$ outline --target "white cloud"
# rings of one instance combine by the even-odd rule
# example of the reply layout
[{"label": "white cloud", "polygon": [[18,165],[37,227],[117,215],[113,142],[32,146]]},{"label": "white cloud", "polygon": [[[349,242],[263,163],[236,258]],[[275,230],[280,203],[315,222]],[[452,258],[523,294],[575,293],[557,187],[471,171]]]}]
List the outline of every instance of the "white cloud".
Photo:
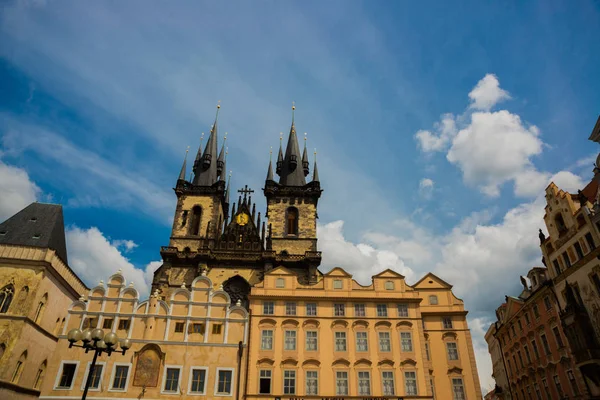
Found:
[{"label": "white cloud", "polygon": [[434,187],[434,181],[428,178],[424,178],[420,180],[419,185],[419,193],[422,198],[429,199],[431,198],[433,193]]},{"label": "white cloud", "polygon": [[108,277],[115,273],[120,269],[127,282],[133,281],[135,287],[140,293],[141,299],[148,296],[152,280],[153,273],[162,263],[155,261],[149,263],[144,270],[135,268],[133,264],[113,245],[106,238],[96,227],[84,229],[74,226],[68,228],[66,233],[69,261],[70,266],[89,287],[97,285],[100,280],[106,281]]},{"label": "white cloud", "polygon": [[412,270],[406,267],[403,262],[396,253],[386,250],[377,249],[370,245],[363,243],[355,244],[349,241],[344,238],[343,229],[344,221],[335,221],[324,225],[319,225],[318,229],[319,233],[319,248],[323,253],[322,270],[327,271],[335,267],[340,267],[354,275],[354,278],[362,284],[369,284],[371,276],[376,274],[388,268],[392,269],[405,276],[409,279],[413,279],[414,275]]},{"label": "white cloud", "polygon": [[132,240],[112,240],[111,245],[119,249],[121,249],[126,253],[127,253],[138,247],[138,244],[136,243]]},{"label": "white cloud", "polygon": [[510,96],[508,92],[500,88],[498,78],[493,74],[486,74],[476,85],[468,95],[471,100],[470,108],[481,110],[488,111],[496,104],[504,100],[510,99]]},{"label": "white cloud", "polygon": [[415,136],[421,149],[425,152],[444,151],[458,132],[454,115],[450,114],[445,114],[441,116],[441,121],[434,124],[434,132],[426,130],[421,130],[416,133]]},{"label": "white cloud", "polygon": [[5,164],[0,159],[0,222],[10,217],[31,203],[37,200],[41,192],[40,188],[31,180],[27,172],[23,169]]},{"label": "white cloud", "polygon": [[541,153],[543,144],[539,137],[539,130],[534,126],[525,127],[519,116],[503,110],[496,112],[477,112],[472,114],[470,123],[457,134],[447,155],[448,161],[458,166],[461,170],[466,183],[480,186],[485,194],[493,197],[499,195],[499,186],[510,180],[515,180],[523,171],[535,171],[530,158]]}]

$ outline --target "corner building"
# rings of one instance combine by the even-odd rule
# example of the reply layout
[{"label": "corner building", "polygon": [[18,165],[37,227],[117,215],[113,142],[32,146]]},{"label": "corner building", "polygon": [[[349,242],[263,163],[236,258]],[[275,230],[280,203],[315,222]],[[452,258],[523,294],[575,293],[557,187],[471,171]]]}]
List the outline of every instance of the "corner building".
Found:
[{"label": "corner building", "polygon": [[[225,144],[219,145],[217,117],[206,142],[198,149],[189,178],[185,159],[174,189],[177,199],[169,245],[160,248],[163,264],[155,271],[150,299],[139,299],[139,294],[119,271],[71,304],[68,318],[42,388],[43,399],[71,399],[81,395],[87,374],[94,374],[88,398],[197,399],[229,398],[368,397],[392,396],[410,399],[482,399],[464,304],[452,294],[450,285],[431,273],[410,287],[401,275],[389,270],[375,276],[371,285],[362,287],[340,268],[324,274],[319,270],[321,255],[317,245],[317,208],[322,193],[316,159],[310,169],[306,143],[301,152],[293,119],[285,148],[282,141],[275,161],[269,161],[264,188],[267,205],[266,213],[257,212],[253,199],[254,191],[246,186],[234,193],[227,179]],[[126,355],[101,356],[97,369],[89,372],[91,355],[67,346],[66,335],[70,328],[100,328],[131,339],[133,345]]]}]

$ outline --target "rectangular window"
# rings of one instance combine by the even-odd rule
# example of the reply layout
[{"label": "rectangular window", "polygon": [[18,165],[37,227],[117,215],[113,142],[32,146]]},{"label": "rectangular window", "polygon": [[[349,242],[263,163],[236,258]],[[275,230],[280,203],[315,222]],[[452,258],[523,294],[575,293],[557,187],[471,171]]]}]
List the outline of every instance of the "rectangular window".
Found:
[{"label": "rectangular window", "polygon": [[426,359],[429,360],[430,360],[430,355],[429,344],[427,341],[425,344],[426,355]]},{"label": "rectangular window", "polygon": [[190,392],[197,394],[206,394],[206,369],[192,369],[191,383]]},{"label": "rectangular window", "polygon": [[370,388],[370,373],[367,371],[358,371],[358,394],[362,396],[370,396],[371,393]]},{"label": "rectangular window", "polygon": [[284,349],[287,351],[295,351],[296,349],[296,331],[292,330],[286,330],[285,332],[284,345]]},{"label": "rectangular window", "polygon": [[398,311],[398,316],[401,317],[408,317],[408,304],[402,303],[400,305],[399,303],[397,307]]},{"label": "rectangular window", "polygon": [[222,324],[213,324],[212,327],[212,334],[221,334],[222,328]]},{"label": "rectangular window", "polygon": [[306,395],[317,395],[318,393],[318,371],[308,370],[310,371],[306,371]]},{"label": "rectangular window", "polygon": [[286,315],[296,316],[296,303],[294,302],[290,302],[286,303]]},{"label": "rectangular window", "polygon": [[233,370],[223,370],[217,369],[217,382],[216,395],[232,395],[232,386]]},{"label": "rectangular window", "polygon": [[355,304],[354,308],[356,317],[366,317],[365,306],[364,304]]},{"label": "rectangular window", "polygon": [[261,333],[261,349],[264,350],[272,350],[273,348],[273,330],[263,330]]},{"label": "rectangular window", "polygon": [[576,380],[572,371],[570,369],[568,372],[567,370],[567,375],[574,394],[575,396],[579,395],[579,391]]},{"label": "rectangular window", "polygon": [[434,400],[436,399],[436,395],[435,388],[434,379],[432,378],[430,378],[429,381],[432,394],[432,399]]},{"label": "rectangular window", "polygon": [[451,360],[458,360],[458,354],[457,343],[453,342],[449,342],[446,344],[448,355],[448,359]]},{"label": "rectangular window", "polygon": [[285,286],[285,279],[283,278],[277,278],[276,281],[276,288],[284,288]]},{"label": "rectangular window", "polygon": [[528,364],[532,362],[531,357],[528,346],[525,345],[524,348],[527,361]]},{"label": "rectangular window", "polygon": [[550,355],[551,351],[550,352],[549,344],[548,342],[545,334],[540,335],[540,339],[541,338],[545,354],[548,355]]},{"label": "rectangular window", "polygon": [[380,332],[378,333],[379,339],[379,350],[382,352],[390,352],[391,350],[391,346],[390,333],[388,332]]},{"label": "rectangular window", "polygon": [[553,262],[553,267],[554,265],[555,272],[557,276],[561,274],[561,270],[560,265],[557,259],[556,258]]},{"label": "rectangular window", "polygon": [[163,392],[179,392],[179,387],[180,369],[178,368],[167,368],[166,371],[165,383]]},{"label": "rectangular window", "polygon": [[337,279],[333,281],[333,289],[341,289],[343,288],[343,284],[342,280]]},{"label": "rectangular window", "polygon": [[[202,323],[194,323],[193,326],[192,332],[195,333],[204,334],[205,330],[204,324]],[[214,330],[214,325],[213,328]]]},{"label": "rectangular window", "polygon": [[412,337],[411,332],[402,332],[400,333],[401,339],[401,346],[402,352],[411,352],[413,351],[412,342]]},{"label": "rectangular window", "polygon": [[93,329],[97,327],[97,322],[98,322],[97,318],[87,317],[89,318],[85,318],[82,327],[82,329],[86,329],[88,328]]},{"label": "rectangular window", "polygon": [[63,389],[70,389],[72,385],[77,366],[77,364],[73,363],[64,363],[62,366],[62,370],[60,379],[58,384],[58,388]]},{"label": "rectangular window", "polygon": [[[102,374],[103,369],[103,365],[99,364],[96,364],[92,372],[89,389],[98,389],[100,385],[100,381]],[[89,370],[88,368],[88,372],[89,374]],[[84,384],[85,386],[85,382],[84,380]]]},{"label": "rectangular window", "polygon": [[346,351],[346,333],[344,332],[335,332],[335,351]]},{"label": "rectangular window", "polygon": [[266,315],[273,315],[274,313],[274,302],[263,302],[263,314]]},{"label": "rectangular window", "polygon": [[581,246],[578,242],[575,242],[574,245],[574,247],[578,257],[578,259],[582,259],[584,256]]},{"label": "rectangular window", "polygon": [[545,298],[544,296],[544,302],[546,310],[549,311],[552,309],[552,303],[549,297],[550,296],[546,296]]},{"label": "rectangular window", "polygon": [[119,322],[118,329],[121,330],[129,330],[131,320],[129,319],[120,319]]},{"label": "rectangular window", "polygon": [[443,317],[443,328],[446,329],[451,329],[453,328],[452,319],[451,317]]},{"label": "rectangular window", "polygon": [[463,382],[462,378],[453,378],[452,380],[453,392],[453,399],[456,400],[465,400],[465,394]]},{"label": "rectangular window", "polygon": [[176,322],[175,325],[175,332],[178,333],[182,333],[184,330],[184,322]]},{"label": "rectangular window", "polygon": [[307,303],[306,306],[306,315],[309,316],[316,316],[317,314],[317,304],[315,303]]},{"label": "rectangular window", "polygon": [[296,371],[294,370],[284,370],[284,394],[295,394],[296,392]]},{"label": "rectangular window", "polygon": [[262,394],[270,394],[271,392],[272,371],[270,370],[260,370],[259,379],[259,393]]},{"label": "rectangular window", "polygon": [[593,274],[592,276],[592,280],[596,289],[596,290],[600,296],[600,278],[598,274]]},{"label": "rectangular window", "polygon": [[595,249],[595,243],[591,234],[591,233],[587,232],[585,236],[586,241],[590,250],[591,251]]},{"label": "rectangular window", "polygon": [[571,267],[571,263],[568,255],[567,252],[563,252],[562,255],[564,261],[567,268],[569,268]]},{"label": "rectangular window", "polygon": [[334,304],[334,316],[345,316],[345,309],[344,304]]},{"label": "rectangular window", "polygon": [[108,329],[108,330],[112,329],[113,323],[113,319],[111,318],[107,318],[103,320],[103,329]]},{"label": "rectangular window", "polygon": [[507,359],[508,369],[509,375],[512,375],[512,366],[511,361],[508,357]]},{"label": "rectangular window", "polygon": [[437,305],[438,303],[438,299],[436,295],[430,295],[429,298],[429,304],[432,305]]},{"label": "rectangular window", "polygon": [[385,304],[377,304],[377,316],[380,317],[387,317],[387,305]]},{"label": "rectangular window", "polygon": [[529,313],[525,313],[524,315],[527,327],[528,326],[530,326],[530,321],[531,323]]},{"label": "rectangular window", "polygon": [[124,390],[126,385],[129,368],[129,366],[117,365],[115,368],[114,379],[113,377],[112,388],[114,390]]},{"label": "rectangular window", "polygon": [[367,332],[356,332],[356,343],[357,351],[360,352],[367,352],[368,350],[367,336]]},{"label": "rectangular window", "polygon": [[554,326],[552,329],[557,345],[558,348],[562,348],[563,347],[563,343],[558,327]]},{"label": "rectangular window", "polygon": [[537,304],[534,304],[533,307],[534,316],[536,319],[536,320],[540,318],[540,316],[539,309]]},{"label": "rectangular window", "polygon": [[558,375],[554,375],[553,379],[554,381],[555,386],[560,398],[562,398],[564,395],[560,381]]},{"label": "rectangular window", "polygon": [[348,372],[344,371],[337,371],[336,374],[336,395],[348,395]]},{"label": "rectangular window", "polygon": [[309,351],[316,351],[318,350],[318,346],[317,331],[307,331],[306,334],[306,350]]},{"label": "rectangular window", "polygon": [[393,371],[383,371],[382,373],[382,377],[383,395],[386,396],[393,396],[395,393],[394,375]]},{"label": "rectangular window", "polygon": [[513,339],[515,336],[516,338],[516,330],[514,325],[511,325],[511,330]]},{"label": "rectangular window", "polygon": [[405,391],[407,395],[417,395],[417,389],[416,372],[410,371],[408,371],[404,373],[405,377]]},{"label": "rectangular window", "polygon": [[539,353],[536,342],[535,340],[532,340],[531,343],[533,349],[534,355],[536,360],[539,359]]}]

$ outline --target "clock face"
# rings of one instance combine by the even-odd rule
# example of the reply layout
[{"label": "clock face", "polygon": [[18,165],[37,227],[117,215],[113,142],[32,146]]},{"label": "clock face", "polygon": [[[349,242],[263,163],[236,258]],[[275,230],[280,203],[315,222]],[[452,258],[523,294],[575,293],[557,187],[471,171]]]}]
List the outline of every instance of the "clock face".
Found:
[{"label": "clock face", "polygon": [[236,216],[236,221],[238,225],[242,226],[246,225],[249,221],[249,217],[248,214],[244,213],[241,213]]}]

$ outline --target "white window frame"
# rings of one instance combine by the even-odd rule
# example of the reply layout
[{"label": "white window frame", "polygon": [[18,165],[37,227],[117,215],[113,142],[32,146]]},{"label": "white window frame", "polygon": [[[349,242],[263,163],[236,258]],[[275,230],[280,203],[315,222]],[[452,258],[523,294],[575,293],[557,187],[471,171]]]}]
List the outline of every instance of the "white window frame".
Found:
[{"label": "white window frame", "polygon": [[[132,363],[116,362],[114,364],[113,362],[113,367],[111,373],[111,375],[108,387],[108,392],[115,392],[122,393],[127,391],[128,389],[129,382],[132,374]],[[113,387],[114,379],[116,372],[116,370],[118,366],[126,366],[128,367],[127,376],[125,383],[125,387],[122,389],[114,389]]]},{"label": "white window frame", "polygon": [[[318,337],[318,331],[316,330],[307,330],[305,333],[305,351],[310,352],[319,350]],[[308,342],[309,338],[308,335],[309,331],[310,333],[314,333],[316,334],[315,341],[315,345],[316,343],[315,349],[308,349]]]},{"label": "white window frame", "polygon": [[[334,317],[344,317],[346,316],[345,309],[345,303],[334,303]],[[337,307],[340,306],[342,307]]]},{"label": "white window frame", "polygon": [[453,321],[451,317],[442,317],[443,329],[452,329],[454,328],[453,323]]},{"label": "white window frame", "polygon": [[[464,380],[462,376],[455,376],[450,378],[450,382],[452,395],[452,399],[455,400],[466,400],[466,392]],[[456,396],[455,385],[455,380],[460,380],[460,387],[462,387],[462,399],[458,399]],[[531,394],[530,389],[530,385],[528,388],[529,392],[528,393],[529,395]],[[531,398],[531,396],[527,397]]]},{"label": "white window frame", "polygon": [[[288,329],[284,330],[284,351],[297,351],[298,347],[297,345],[297,341],[298,337],[297,330],[293,329]],[[293,338],[293,348],[288,350],[287,346],[288,332],[293,332],[293,334],[289,334],[289,338]]]},{"label": "white window frame", "polygon": [[[71,390],[75,386],[74,385],[77,375],[79,369],[80,361],[72,360],[63,360],[60,365],[57,376],[56,377],[54,386],[53,390],[63,390],[61,391]],[[64,364],[74,364],[76,365],[73,377],[71,384],[68,388],[66,387],[60,387],[58,386],[60,382],[62,375]]]},{"label": "white window frame", "polygon": [[[368,337],[368,332],[366,331],[356,331],[355,334],[355,340],[356,352],[368,352],[369,350]],[[365,341],[365,349],[361,349],[359,345],[359,335],[363,335],[364,333],[364,338],[360,339]]]},{"label": "white window frame", "polygon": [[[215,380],[214,391],[214,396],[219,397],[232,397],[235,389],[235,368],[231,368],[220,367],[216,368]],[[230,371],[232,379],[231,380],[231,389],[229,394],[223,393],[217,393],[219,381],[219,372],[222,371]]]},{"label": "white window frame", "polygon": [[[388,309],[387,304],[383,303],[378,303],[380,304],[376,304],[376,307],[377,317],[381,318],[386,317],[388,317]],[[381,306],[381,310],[380,308]]]},{"label": "white window frame", "polygon": [[[398,303],[397,307],[398,317],[403,318],[408,318],[409,316],[409,307],[407,303]],[[406,307],[406,311],[405,315],[404,312],[401,312],[401,306],[403,311],[404,311],[404,307]]]},{"label": "white window frame", "polygon": [[[371,371],[369,370],[362,370],[360,369],[356,371],[357,383],[357,395],[362,397],[365,396],[369,397],[372,396],[372,390]],[[363,373],[367,373],[368,377],[368,393],[364,394],[365,393],[361,394],[360,391],[360,380],[361,382],[360,374]]]},{"label": "white window frame", "polygon": [[[348,351],[348,336],[346,331],[334,331],[334,352],[344,352]],[[337,350],[337,342],[338,338],[336,336],[337,333],[343,333],[344,335],[344,341],[345,347],[344,345],[344,350]],[[340,340],[342,339],[341,337]]]},{"label": "white window frame", "polygon": [[[354,305],[354,316],[357,317],[366,317],[366,305],[363,303],[357,303],[355,304]],[[362,315],[358,315],[360,314],[356,311],[359,310],[363,311],[362,312]]]},{"label": "white window frame", "polygon": [[[414,344],[412,340],[413,339],[411,331],[400,331],[400,349],[402,353],[409,353],[414,352]],[[410,350],[404,350],[403,340],[402,335],[403,333],[409,335],[409,338],[408,338],[410,345]]]},{"label": "white window frame", "polygon": [[[318,311],[318,307],[317,303],[312,303],[312,302],[310,303],[305,303],[305,312],[306,316],[317,316]],[[314,314],[309,314],[309,305],[313,306],[314,304]]]},{"label": "white window frame", "polygon": [[[317,369],[309,369],[305,370],[305,377],[304,381],[305,387],[305,394],[308,395],[314,396],[318,395],[319,391],[319,370]],[[316,385],[316,393],[312,394],[308,394],[308,384],[307,386],[308,380],[308,375],[309,371],[311,373],[316,373],[316,380],[317,384]]]},{"label": "white window frame", "polygon": [[[266,315],[274,315],[275,302],[271,301],[266,301],[262,303],[263,307],[263,314]],[[265,312],[265,310],[268,303],[271,307],[271,312],[269,313]]]},{"label": "white window frame", "polygon": [[[295,302],[286,302],[285,305],[285,315],[288,316],[297,316],[297,303]],[[293,304],[293,313],[288,313],[288,306],[290,306],[289,308],[291,311],[292,306]]]},{"label": "white window frame", "polygon": [[[183,375],[183,366],[181,365],[165,365],[163,369],[163,377],[161,385],[161,394],[180,394],[181,382]],[[179,371],[179,375],[177,385],[177,391],[166,391],[165,389],[167,374],[168,369],[178,369]]]},{"label": "white window frame", "polygon": [[[404,379],[404,390],[406,395],[418,395],[419,390],[418,389],[418,378],[415,370],[411,370],[407,371],[403,371]],[[407,377],[406,377],[408,373],[411,373],[415,375],[414,381],[415,383],[415,393],[411,393],[409,394],[407,389],[408,387],[407,385],[408,381]]]},{"label": "white window frame", "polygon": [[[102,370],[100,375],[99,386],[98,388],[94,388],[90,387],[87,391],[101,391],[102,384],[104,377],[104,376],[106,369],[106,362],[104,361],[98,361],[95,366],[102,365]],[[82,384],[81,386],[81,390],[85,390],[85,387],[89,372],[90,372],[91,362],[90,360],[87,364],[83,378]]]},{"label": "white window frame", "polygon": [[[292,395],[292,397],[295,397],[298,393],[298,370],[296,369],[282,369],[282,392],[283,396],[287,396]],[[294,392],[292,393],[285,393],[285,380],[288,379],[292,379],[290,378],[286,378],[285,376],[285,372],[287,371],[294,372]]]},{"label": "white window frame", "polygon": [[[459,352],[458,343],[455,341],[447,341],[446,344],[447,359],[450,361],[456,361],[460,360],[460,356]],[[450,347],[448,347],[452,344],[455,346],[456,358],[454,359],[450,357],[451,353]],[[518,354],[519,353],[520,364],[523,364],[522,358],[519,350]]]},{"label": "white window frame", "polygon": [[[274,340],[274,330],[272,329],[264,329],[260,331],[261,341],[261,345],[260,350],[268,351],[272,351],[273,350]],[[265,338],[264,332],[271,332],[271,339],[270,344],[271,344],[270,348],[267,348],[263,347],[264,341],[264,336]]]},{"label": "white window frame", "polygon": [[333,289],[338,290],[343,289],[343,280],[339,279],[334,279],[333,282]]},{"label": "white window frame", "polygon": [[[207,396],[207,390],[209,374],[209,367],[201,366],[192,366],[189,371],[188,388],[186,395],[195,396]],[[192,392],[193,372],[196,370],[204,370],[205,372],[204,386],[202,392]]]},{"label": "white window frame", "polygon": [[[380,352],[382,352],[387,353],[392,351],[391,337],[391,333],[388,331],[379,331],[378,334],[378,347]],[[382,334],[387,334],[387,338],[388,350],[382,350]]]},{"label": "white window frame", "polygon": [[[258,388],[257,393],[260,395],[271,395],[273,391],[273,369],[264,368],[260,368],[262,369],[259,369],[258,378]],[[270,380],[269,393],[261,393],[260,388],[261,390],[261,379],[263,379],[264,378],[260,375],[263,371],[267,371],[270,373],[269,380]]]},{"label": "white window frame", "polygon": [[[334,370],[335,374],[334,384],[335,386],[335,395],[336,397],[343,396],[349,396],[350,390],[350,374],[348,370]],[[338,393],[338,386],[339,388],[338,381],[338,373],[345,373],[346,375],[346,385],[347,393]]]},{"label": "white window frame", "polygon": [[[381,386],[382,384],[381,390],[382,396],[396,396],[396,390],[395,383],[396,385],[395,378],[395,371],[392,369],[385,369],[380,371],[381,381]],[[384,373],[391,373],[392,375],[392,386],[393,394],[385,394],[385,387],[384,383],[385,379],[384,377]]]}]

